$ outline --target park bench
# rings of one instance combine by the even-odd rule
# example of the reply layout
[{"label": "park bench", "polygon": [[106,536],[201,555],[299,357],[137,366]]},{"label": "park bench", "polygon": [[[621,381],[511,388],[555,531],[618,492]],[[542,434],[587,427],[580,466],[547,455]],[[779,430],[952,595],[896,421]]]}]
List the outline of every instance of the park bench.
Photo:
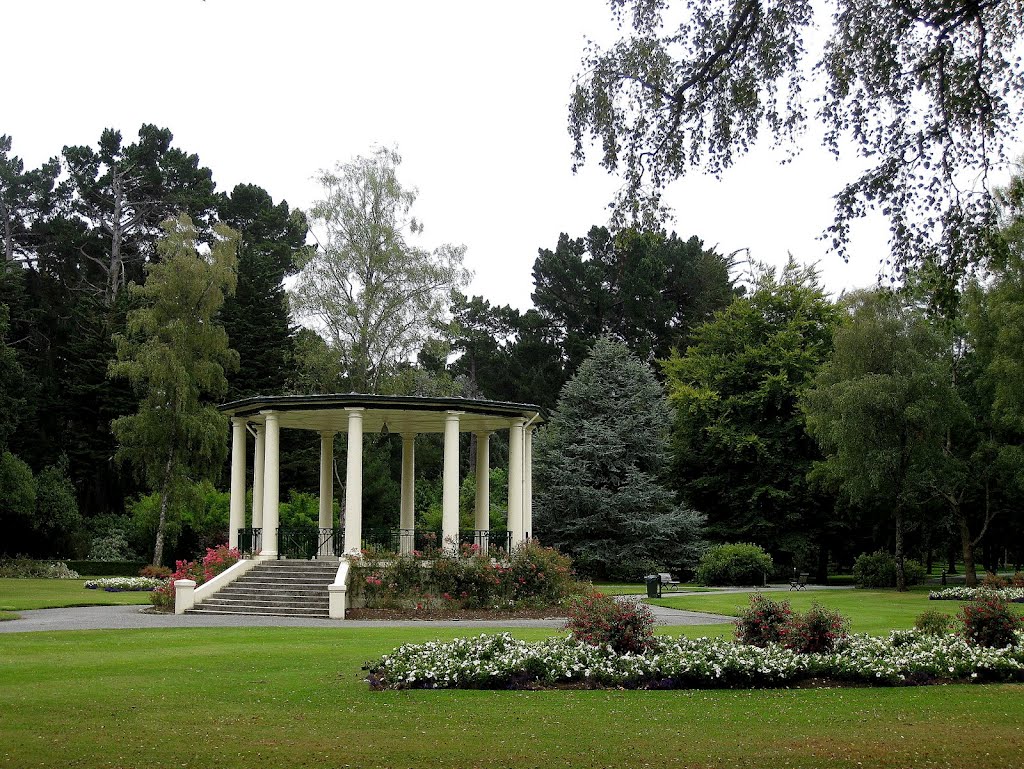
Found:
[{"label": "park bench", "polygon": [[801,573],[798,575],[794,575],[790,580],[790,590],[804,590],[808,582],[809,574],[807,573]]},{"label": "park bench", "polygon": [[679,589],[680,585],[679,581],[672,580],[670,573],[659,573],[658,575],[660,583],[662,589],[674,590]]}]

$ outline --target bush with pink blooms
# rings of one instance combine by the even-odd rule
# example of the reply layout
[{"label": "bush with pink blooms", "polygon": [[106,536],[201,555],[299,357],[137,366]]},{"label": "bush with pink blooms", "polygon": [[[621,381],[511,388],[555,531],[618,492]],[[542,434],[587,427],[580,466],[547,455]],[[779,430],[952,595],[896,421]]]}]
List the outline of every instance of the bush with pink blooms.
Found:
[{"label": "bush with pink blooms", "polygon": [[834,650],[840,642],[848,637],[849,621],[841,613],[826,608],[816,603],[804,614],[793,612],[788,601],[776,602],[760,592],[750,596],[750,606],[736,622],[735,638],[742,644],[764,647],[775,643],[799,654],[828,653]]},{"label": "bush with pink blooms", "polygon": [[597,591],[586,595],[574,596],[568,603],[568,619],[565,626],[575,640],[597,647],[610,647],[615,653],[622,654],[628,653],[641,654],[651,649],[654,642],[654,618],[650,608],[636,600],[618,601]]},{"label": "bush with pink blooms", "polygon": [[354,605],[374,609],[424,611],[465,609],[470,610],[507,610],[545,607],[559,604],[569,596],[580,592],[582,588],[572,575],[570,560],[553,549],[529,541],[517,547],[507,559],[499,560],[481,552],[477,545],[463,545],[457,553],[438,551],[374,559],[366,557],[354,563],[352,580]]},{"label": "bush with pink blooms", "polygon": [[205,555],[201,561],[177,560],[175,570],[162,586],[153,591],[150,601],[157,610],[169,612],[174,611],[175,597],[174,581],[184,579],[195,580],[197,586],[212,579],[242,559],[242,555],[237,548],[229,548],[226,543],[215,548],[208,548]]}]

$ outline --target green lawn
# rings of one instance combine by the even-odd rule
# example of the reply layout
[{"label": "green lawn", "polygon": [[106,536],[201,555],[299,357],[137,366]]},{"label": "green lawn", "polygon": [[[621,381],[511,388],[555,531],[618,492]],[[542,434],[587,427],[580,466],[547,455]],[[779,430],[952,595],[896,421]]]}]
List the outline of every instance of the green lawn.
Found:
[{"label": "green lawn", "polygon": [[33,609],[96,605],[145,605],[150,603],[148,592],[108,592],[101,590],[84,589],[85,579],[66,580],[50,579],[18,579],[0,578],[0,612],[13,612]]},{"label": "green lawn", "polygon": [[[362,681],[361,664],[405,642],[454,637],[467,631],[415,628],[210,629],[2,634],[0,645],[0,766],[29,767],[291,767],[767,767],[1019,767],[1024,761],[1024,687],[1010,685],[733,691],[516,691],[370,692]],[[539,639],[544,630],[516,634]]]},{"label": "green lawn", "polygon": [[[616,596],[617,595],[646,595],[646,585],[642,583],[631,584],[619,583],[593,582],[593,587],[606,595]],[[707,592],[714,589],[688,584],[678,586],[680,591],[693,592]]]},{"label": "green lawn", "polygon": [[[851,620],[851,631],[874,634],[884,634],[893,629],[912,628],[917,616],[929,609],[942,611],[952,616],[957,614],[962,603],[957,601],[928,601],[928,588],[917,588],[902,594],[892,590],[836,590],[777,592],[765,593],[774,600],[788,600],[794,610],[805,611],[815,602],[840,611]],[[672,598],[650,599],[651,603],[673,608],[708,612],[736,616],[749,605],[749,593],[732,593],[728,594],[710,594]],[[1024,614],[1024,605],[1014,604],[1017,610]]]}]

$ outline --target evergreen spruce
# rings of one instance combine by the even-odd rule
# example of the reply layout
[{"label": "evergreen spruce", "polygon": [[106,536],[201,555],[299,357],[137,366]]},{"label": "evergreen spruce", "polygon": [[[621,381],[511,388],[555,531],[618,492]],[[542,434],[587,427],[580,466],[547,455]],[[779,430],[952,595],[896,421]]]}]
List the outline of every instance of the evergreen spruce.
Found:
[{"label": "evergreen spruce", "polygon": [[602,336],[576,374],[562,389],[557,407],[535,445],[537,488],[535,526],[541,540],[573,556],[578,570],[593,577],[636,578],[646,572],[676,569],[692,564],[701,546],[702,515],[676,503],[672,493],[662,483],[668,464],[669,431],[673,414],[651,369],[631,354],[625,345]]}]

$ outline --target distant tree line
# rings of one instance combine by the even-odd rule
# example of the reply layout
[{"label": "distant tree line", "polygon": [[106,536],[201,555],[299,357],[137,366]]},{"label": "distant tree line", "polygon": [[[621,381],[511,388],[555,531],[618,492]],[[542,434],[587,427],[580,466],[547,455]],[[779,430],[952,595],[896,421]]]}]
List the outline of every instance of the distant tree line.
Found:
[{"label": "distant tree line", "polygon": [[[552,427],[538,436],[538,534],[579,557],[596,576],[691,564],[702,541],[751,541],[768,549],[780,565],[823,573],[879,546],[930,562],[962,560],[988,568],[1020,558],[1018,513],[1012,504],[1022,479],[1024,293],[1020,181],[1005,192],[991,260],[937,311],[926,270],[910,273],[903,289],[863,291],[835,299],[825,294],[813,269],[792,262],[780,271],[751,265],[748,273],[698,239],[664,231],[594,227],[580,238],[564,234],[534,260],[533,308],[522,311],[467,294],[462,246],[418,247],[414,192],[400,184],[398,152],[383,149],[321,173],[324,198],[302,213],[251,183],[220,193],[199,158],[176,147],[169,130],[145,124],[130,145],[114,130],[104,131],[96,146],[70,147],[38,168],[25,170],[8,136],[0,139],[0,203],[5,251],[0,302],[0,549],[9,554],[152,557],[158,530],[167,537],[160,559],[170,561],[224,536],[223,451],[192,452],[174,481],[183,491],[165,504],[153,472],[139,470],[152,446],[140,431],[152,391],[134,367],[159,326],[148,322],[165,293],[187,297],[189,287],[158,288],[159,265],[180,253],[214,268],[217,245],[230,242],[236,261],[217,280],[224,302],[205,305],[228,342],[224,352],[212,336],[203,357],[219,366],[225,385],[186,383],[198,409],[245,396],[353,391],[475,397],[537,404],[552,413]],[[386,437],[368,435],[363,453],[366,529],[395,526],[401,445]],[[283,522],[315,521],[319,441],[285,430],[282,449]],[[429,526],[440,513],[441,445],[426,436],[417,450],[418,525]],[[461,451],[467,515],[473,498],[473,455]],[[614,560],[602,555],[618,527],[633,534]],[[167,239],[187,225],[189,244],[175,249]],[[589,509],[569,480],[595,490]],[[507,450],[500,435],[491,446],[496,468]],[[494,478],[492,505],[501,513],[501,477]],[[630,413],[625,434],[609,416]]]}]

